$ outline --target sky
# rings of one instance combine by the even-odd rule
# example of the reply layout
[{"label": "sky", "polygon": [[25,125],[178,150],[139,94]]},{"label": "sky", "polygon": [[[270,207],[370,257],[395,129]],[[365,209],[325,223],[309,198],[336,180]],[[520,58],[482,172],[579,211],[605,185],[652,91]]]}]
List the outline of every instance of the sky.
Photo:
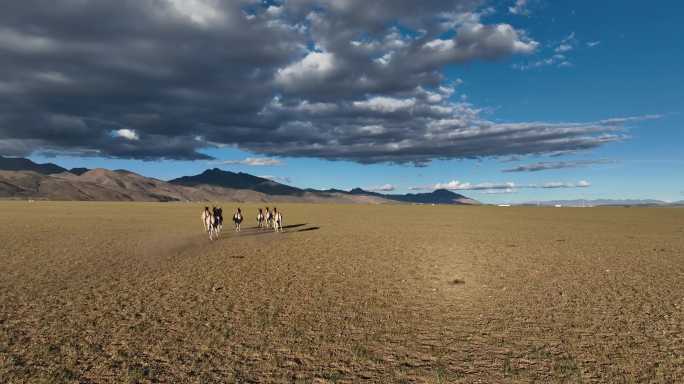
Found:
[{"label": "sky", "polygon": [[22,156],[67,167],[122,169],[166,180],[216,167],[266,177],[298,187],[351,189],[355,187],[393,193],[426,192],[443,187],[487,203],[593,198],[684,200],[683,108],[684,104],[684,29],[679,19],[684,7],[680,2],[513,0],[509,1],[449,0],[336,1],[326,0],[253,1],[186,0],[56,1],[47,6],[40,0],[27,0],[3,8],[0,25],[0,156]]}]

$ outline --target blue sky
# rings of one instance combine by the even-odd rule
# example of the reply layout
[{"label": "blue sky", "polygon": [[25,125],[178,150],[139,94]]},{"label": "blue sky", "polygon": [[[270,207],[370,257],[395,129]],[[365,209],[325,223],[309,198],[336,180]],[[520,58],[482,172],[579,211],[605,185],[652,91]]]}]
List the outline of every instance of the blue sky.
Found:
[{"label": "blue sky", "polygon": [[[681,21],[684,3],[665,2],[658,6],[635,1],[601,1],[552,2],[547,0],[530,0],[524,4],[523,14],[514,14],[507,8],[514,6],[515,1],[490,2],[479,9],[484,24],[508,24],[538,44],[533,53],[521,55],[513,54],[491,61],[475,59],[467,62],[448,62],[438,68],[444,77],[444,84],[457,84],[450,100],[477,108],[483,118],[499,124],[529,122],[562,123],[583,123],[615,118],[652,116],[624,123],[624,139],[587,149],[554,156],[550,153],[464,159],[459,157],[443,160],[437,155],[424,166],[378,162],[360,164],[353,158],[334,161],[287,152],[280,154],[255,144],[227,143],[218,147],[205,147],[198,150],[216,160],[127,159],[123,156],[87,157],[82,153],[70,156],[58,151],[48,155],[37,149],[29,158],[41,162],[51,161],[66,167],[86,167],[125,168],[144,175],[165,179],[196,173],[215,167],[227,170],[278,177],[297,187],[349,189],[355,187],[371,188],[390,184],[398,194],[420,189],[426,191],[438,185],[456,181],[454,191],[490,203],[583,198],[654,198],[672,201],[684,199],[684,133],[682,129],[684,100],[684,49],[681,37],[684,33]],[[592,164],[529,172],[501,172],[505,169],[542,162],[576,164],[576,161],[598,161]],[[240,164],[220,164],[222,160],[243,160],[247,158],[271,158],[279,160],[279,165],[255,166]],[[495,185],[514,183],[511,188],[469,188],[484,183]],[[547,183],[567,183],[570,188],[537,188]]]}]

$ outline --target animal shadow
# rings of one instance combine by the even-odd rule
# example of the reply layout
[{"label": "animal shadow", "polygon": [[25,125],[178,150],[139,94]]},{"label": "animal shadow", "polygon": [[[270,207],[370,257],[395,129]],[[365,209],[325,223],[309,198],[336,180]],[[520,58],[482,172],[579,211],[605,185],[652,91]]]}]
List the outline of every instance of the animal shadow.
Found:
[{"label": "animal shadow", "polygon": [[312,227],[300,229],[295,232],[303,232],[314,231],[320,229],[320,227],[316,226],[317,227]]},{"label": "animal shadow", "polygon": [[307,223],[300,223],[302,224],[298,224],[286,225],[281,228],[285,229],[289,229],[301,227],[307,225]]}]

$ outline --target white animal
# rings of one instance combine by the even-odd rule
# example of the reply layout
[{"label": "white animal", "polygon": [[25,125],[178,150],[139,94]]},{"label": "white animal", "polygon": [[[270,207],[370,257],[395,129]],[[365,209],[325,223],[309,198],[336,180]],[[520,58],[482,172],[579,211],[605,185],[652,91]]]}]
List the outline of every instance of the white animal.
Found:
[{"label": "white animal", "polygon": [[277,211],[278,210],[274,208],[273,215],[273,228],[275,232],[282,232],[283,230],[283,217],[281,213]]},{"label": "white animal", "polygon": [[209,227],[208,223],[210,220],[209,221],[209,216],[211,216],[211,212],[210,214],[208,207],[205,207],[203,211],[202,212],[201,217],[205,232],[209,230]]},{"label": "white animal", "polygon": [[266,228],[272,228],[273,226],[273,213],[266,207],[265,219],[266,221]]},{"label": "white animal", "polygon": [[210,211],[208,207],[205,207],[204,211],[203,211],[201,216],[205,231],[209,234],[209,240],[213,240],[215,235],[218,238],[218,234],[216,233],[216,229],[214,225],[214,218]]}]

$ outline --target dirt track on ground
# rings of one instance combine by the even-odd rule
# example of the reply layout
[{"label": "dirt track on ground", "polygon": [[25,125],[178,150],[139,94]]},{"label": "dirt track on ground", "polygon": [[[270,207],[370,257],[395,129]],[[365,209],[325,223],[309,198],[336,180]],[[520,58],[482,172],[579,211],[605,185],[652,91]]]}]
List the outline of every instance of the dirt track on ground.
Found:
[{"label": "dirt track on ground", "polygon": [[[253,230],[255,205],[243,205],[247,220],[240,235],[231,232],[228,224],[221,239],[211,244],[202,232],[199,204],[2,202],[0,212],[0,381],[12,383],[73,382],[435,382],[684,382],[684,209],[612,208],[579,209],[471,207],[316,205],[278,205],[285,216],[286,234]],[[235,204],[222,204],[228,217]]]}]

